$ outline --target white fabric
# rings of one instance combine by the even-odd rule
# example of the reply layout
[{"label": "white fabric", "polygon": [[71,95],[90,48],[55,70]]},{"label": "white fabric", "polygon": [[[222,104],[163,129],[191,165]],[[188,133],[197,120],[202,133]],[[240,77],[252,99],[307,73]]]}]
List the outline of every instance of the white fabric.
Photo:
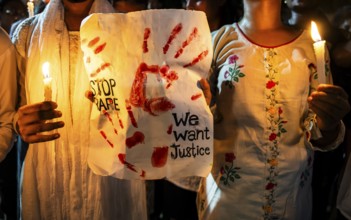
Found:
[{"label": "white fabric", "polygon": [[6,32],[0,27],[0,77],[2,85],[0,87],[0,162],[5,158],[7,154],[10,150],[12,146],[14,138],[14,133],[12,125],[12,120],[14,116],[15,112],[17,92],[16,79],[17,81],[15,50]]},{"label": "white fabric", "polygon": [[[18,54],[18,60],[20,71],[21,105],[26,103],[30,104],[44,101],[43,77],[41,70],[42,64],[46,61],[50,62],[51,67],[50,72],[53,79],[53,101],[58,102],[58,108],[63,114],[62,119],[65,123],[65,127],[59,130],[61,137],[55,141],[30,145],[24,163],[22,202],[23,214],[23,219],[133,219],[138,220],[147,218],[146,207],[145,185],[144,181],[126,181],[113,178],[97,176],[88,168],[87,161],[89,141],[89,123],[91,104],[83,95],[89,88],[89,82],[83,64],[82,53],[78,46],[75,50],[69,48],[69,35],[63,20],[63,9],[61,0],[51,0],[44,12],[23,22],[14,33],[14,41]],[[90,12],[113,12],[112,8],[106,0],[95,0]],[[69,59],[77,55],[77,63],[73,64]],[[74,83],[70,78],[71,73],[75,75]]]},{"label": "white fabric", "polygon": [[346,166],[341,184],[338,192],[337,201],[337,207],[340,211],[347,219],[351,219],[351,155],[350,155]]},{"label": "white fabric", "polygon": [[[199,216],[203,219],[219,219],[223,220],[236,219],[279,219],[302,220],[311,218],[311,184],[313,152],[318,146],[314,147],[310,142],[311,134],[315,126],[315,115],[309,110],[307,99],[311,91],[315,89],[318,83],[314,66],[309,64],[315,63],[312,41],[308,33],[304,32],[297,38],[283,45],[269,48],[254,44],[240,31],[237,24],[225,26],[213,34],[214,52],[213,73],[210,77],[212,87],[222,91],[216,97],[216,114],[220,114],[220,122],[216,123],[214,129],[214,163],[211,176],[202,182],[198,199]],[[343,129],[340,136],[330,148],[337,146],[343,139]]]}]

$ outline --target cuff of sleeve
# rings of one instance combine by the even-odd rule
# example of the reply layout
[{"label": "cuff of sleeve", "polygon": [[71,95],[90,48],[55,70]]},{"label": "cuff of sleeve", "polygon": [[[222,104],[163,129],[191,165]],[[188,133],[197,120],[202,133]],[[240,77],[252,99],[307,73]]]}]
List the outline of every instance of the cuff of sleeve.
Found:
[{"label": "cuff of sleeve", "polygon": [[[337,137],[333,142],[328,145],[323,147],[324,148],[315,147],[317,146],[312,146],[312,149],[317,150],[323,152],[325,152],[330,151],[335,149],[343,142],[345,134],[345,126],[343,122],[341,120],[340,123],[339,132]],[[316,131],[316,136],[311,139],[317,140],[317,139],[322,137],[322,134],[319,128],[318,128],[316,123],[315,122],[313,129],[315,133]],[[312,134],[312,131],[311,132]]]},{"label": "cuff of sleeve", "polygon": [[13,128],[17,135],[18,134],[20,133],[17,131],[17,122],[19,117],[17,112],[16,112],[13,118],[13,123],[12,121],[13,125]]}]

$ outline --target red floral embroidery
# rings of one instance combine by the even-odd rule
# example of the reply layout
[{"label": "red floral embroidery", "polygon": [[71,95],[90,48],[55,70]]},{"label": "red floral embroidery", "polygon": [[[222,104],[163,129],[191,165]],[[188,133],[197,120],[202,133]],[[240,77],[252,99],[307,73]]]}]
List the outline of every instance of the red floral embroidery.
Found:
[{"label": "red floral embroidery", "polygon": [[234,166],[234,161],[236,158],[235,154],[232,152],[228,153],[225,153],[225,159],[224,157],[225,163],[220,169],[220,171],[221,175],[220,180],[225,186],[228,185],[229,187],[230,183],[234,183],[235,179],[240,179],[241,177],[238,172],[240,169],[240,167],[238,167]]},{"label": "red floral embroidery", "polygon": [[267,190],[271,190],[277,185],[275,184],[270,182],[270,183],[267,184],[265,188]]},{"label": "red floral embroidery", "polygon": [[225,156],[225,161],[229,163],[232,163],[235,159],[236,158],[234,154],[235,153],[226,153]]},{"label": "red floral embroidery", "polygon": [[272,141],[273,141],[277,138],[277,134],[273,133],[271,133],[270,137],[269,135],[269,140]]},{"label": "red floral embroidery", "polygon": [[266,88],[269,89],[271,89],[277,84],[273,81],[271,80],[266,83]]},{"label": "red floral embroidery", "polygon": [[266,110],[267,120],[268,124],[267,129],[269,131],[266,138],[270,141],[267,146],[266,156],[268,165],[266,163],[267,170],[266,183],[265,188],[266,190],[264,194],[265,202],[262,207],[264,212],[263,217],[264,220],[268,220],[272,219],[272,214],[274,211],[274,205],[276,201],[276,189],[278,185],[277,180],[278,175],[279,177],[279,171],[278,167],[279,163],[280,147],[280,139],[283,134],[288,131],[283,126],[288,122],[284,120],[283,109],[280,104],[277,98],[280,94],[279,89],[280,72],[278,67],[280,61],[275,57],[278,55],[275,49],[268,48],[264,53],[264,62],[266,73],[265,96],[266,94]]},{"label": "red floral embroidery", "polygon": [[233,64],[240,58],[236,55],[233,55],[229,57],[229,64]]},{"label": "red floral embroidery", "polygon": [[241,64],[238,64],[239,56],[235,55],[232,55],[227,58],[228,62],[228,66],[226,71],[224,73],[224,78],[226,79],[225,84],[227,86],[230,88],[232,88],[234,87],[234,83],[238,83],[240,79],[240,78],[245,77],[245,74],[240,70],[245,66]]}]

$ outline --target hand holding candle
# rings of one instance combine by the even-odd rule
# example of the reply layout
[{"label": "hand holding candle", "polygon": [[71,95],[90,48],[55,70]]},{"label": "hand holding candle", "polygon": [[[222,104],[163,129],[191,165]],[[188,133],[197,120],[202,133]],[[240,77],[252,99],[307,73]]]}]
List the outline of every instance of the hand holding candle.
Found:
[{"label": "hand holding candle", "polygon": [[312,21],[311,24],[311,34],[312,38],[315,42],[313,45],[316,58],[317,67],[318,79],[319,83],[322,84],[322,83],[325,84],[326,82],[325,54],[326,46],[326,41],[321,39],[316,23]]},{"label": "hand holding candle", "polygon": [[51,101],[52,99],[52,79],[50,75],[50,66],[49,62],[45,62],[42,67],[42,71],[44,78],[43,80],[44,84],[44,100],[47,101]]}]

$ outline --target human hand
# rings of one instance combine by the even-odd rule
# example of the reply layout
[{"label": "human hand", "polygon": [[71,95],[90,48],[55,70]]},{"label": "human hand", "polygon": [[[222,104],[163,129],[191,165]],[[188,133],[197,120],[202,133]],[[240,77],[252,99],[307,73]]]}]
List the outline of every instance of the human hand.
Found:
[{"label": "human hand", "polygon": [[199,82],[205,98],[207,105],[211,105],[210,104],[212,97],[212,96],[209,83],[208,82],[206,79],[202,78]]},{"label": "human hand", "polygon": [[308,98],[308,100],[311,110],[316,113],[317,117],[317,124],[319,128],[323,131],[328,131],[333,130],[339,126],[340,121],[350,110],[350,105],[348,101],[348,96],[346,92],[342,88],[338,86],[326,84],[320,84],[317,89],[317,90],[313,92]]},{"label": "human hand", "polygon": [[65,125],[63,121],[51,122],[47,121],[52,119],[62,117],[62,112],[55,110],[58,106],[57,103],[50,101],[44,101],[46,102],[35,103],[37,104],[27,105],[23,106],[18,109],[18,113],[17,130],[24,141],[28,143],[33,143],[50,141],[56,139],[60,137],[60,133],[45,134],[41,133],[44,132],[51,131],[55,129],[61,128]]}]

